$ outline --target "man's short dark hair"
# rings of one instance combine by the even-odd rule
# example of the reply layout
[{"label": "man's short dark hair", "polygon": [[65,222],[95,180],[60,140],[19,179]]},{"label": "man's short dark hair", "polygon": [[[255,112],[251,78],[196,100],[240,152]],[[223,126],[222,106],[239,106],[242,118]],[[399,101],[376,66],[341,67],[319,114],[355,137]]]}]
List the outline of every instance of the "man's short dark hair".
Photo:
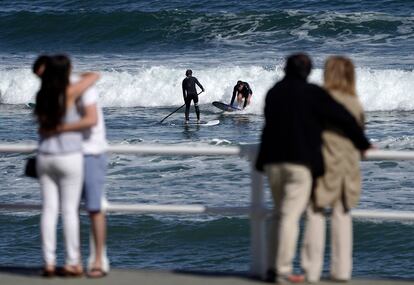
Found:
[{"label": "man's short dark hair", "polygon": [[312,63],[310,57],[306,54],[302,53],[299,53],[291,55],[287,58],[285,69],[286,76],[298,77],[306,80],[309,75],[312,68]]},{"label": "man's short dark hair", "polygon": [[193,70],[190,69],[186,70],[186,74],[185,72],[186,76],[191,76],[192,75],[192,71]]},{"label": "man's short dark hair", "polygon": [[50,57],[47,55],[40,55],[35,61],[32,67],[32,72],[36,74],[37,74],[38,70],[39,72],[40,67],[46,64]]}]

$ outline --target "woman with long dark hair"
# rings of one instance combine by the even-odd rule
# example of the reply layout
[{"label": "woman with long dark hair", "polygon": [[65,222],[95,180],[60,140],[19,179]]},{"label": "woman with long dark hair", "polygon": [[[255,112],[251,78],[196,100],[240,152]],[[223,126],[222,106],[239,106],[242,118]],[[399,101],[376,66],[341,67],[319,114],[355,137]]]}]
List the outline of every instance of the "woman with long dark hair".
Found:
[{"label": "woman with long dark hair", "polygon": [[77,107],[77,101],[84,91],[96,82],[100,76],[96,73],[84,73],[78,83],[70,84],[71,63],[68,57],[64,55],[49,56],[45,61],[41,79],[41,87],[36,96],[36,106],[34,112],[39,124],[40,136],[38,151],[37,170],[42,190],[42,208],[41,225],[43,256],[45,264],[44,271],[45,277],[54,275],[56,263],[56,228],[60,202],[62,211],[66,256],[64,271],[67,275],[78,276],[83,274],[80,252],[79,223],[78,211],[83,180],[82,132],[57,132],[61,124],[79,121],[80,117]]}]

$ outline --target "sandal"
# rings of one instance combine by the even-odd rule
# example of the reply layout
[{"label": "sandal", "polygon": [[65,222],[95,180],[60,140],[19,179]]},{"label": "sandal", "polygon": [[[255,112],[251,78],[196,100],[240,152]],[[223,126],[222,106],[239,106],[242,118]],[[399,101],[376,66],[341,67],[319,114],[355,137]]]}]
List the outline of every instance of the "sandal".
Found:
[{"label": "sandal", "polygon": [[283,275],[277,276],[277,284],[289,284],[304,283],[305,281],[305,276],[300,274],[301,275],[293,274],[289,274],[287,275]]},{"label": "sandal", "polygon": [[53,267],[47,268],[49,267],[44,267],[42,271],[42,272],[41,276],[43,277],[50,278],[55,276],[56,274],[55,268],[54,267],[52,268]]},{"label": "sandal", "polygon": [[107,271],[106,273],[102,268],[93,268],[87,273],[87,277],[92,278],[102,278],[106,276],[107,275]]},{"label": "sandal", "polygon": [[83,275],[83,268],[79,265],[65,265],[62,271],[62,275],[66,277],[82,277]]}]

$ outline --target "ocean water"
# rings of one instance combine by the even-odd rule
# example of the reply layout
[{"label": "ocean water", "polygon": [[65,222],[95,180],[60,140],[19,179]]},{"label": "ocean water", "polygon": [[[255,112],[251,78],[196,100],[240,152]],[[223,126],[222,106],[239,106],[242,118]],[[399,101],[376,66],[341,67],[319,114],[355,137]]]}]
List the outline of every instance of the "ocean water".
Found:
[{"label": "ocean water", "polygon": [[[283,76],[284,57],[293,52],[304,51],[312,56],[315,67],[310,78],[312,82],[321,83],[323,61],[331,54],[343,54],[353,58],[357,71],[357,91],[367,114],[367,133],[373,143],[382,149],[399,150],[414,150],[413,121],[414,97],[414,1],[266,1],[98,1],[26,1],[0,1],[0,143],[36,142],[37,137],[32,111],[24,105],[34,100],[39,83],[29,69],[38,54],[64,52],[72,57],[75,73],[94,69],[103,75],[97,86],[104,109],[109,142],[113,143],[134,144],[220,145],[225,146],[258,143],[263,123],[263,105],[267,90]],[[249,221],[245,216],[167,215],[131,215],[111,214],[108,219],[108,249],[113,267],[247,272],[249,263]],[[127,203],[190,204],[199,203],[211,206],[247,206],[249,202],[250,162],[235,157],[175,156],[138,156],[113,154],[109,158],[107,181],[107,196],[110,201]],[[414,257],[414,223],[355,220],[354,276],[413,279]],[[414,163],[407,161],[362,161],[363,190],[359,209],[413,211]],[[0,265],[41,265],[39,214],[0,212]],[[25,154],[0,154],[0,198],[3,203],[39,203],[40,197],[39,186],[35,181],[22,176]],[[211,127],[185,127],[179,125],[185,115],[180,110],[162,124],[157,123],[182,104],[181,82],[186,68],[191,68],[206,90],[200,97],[200,108],[204,120],[220,119],[220,125]],[[223,113],[211,105],[212,100],[229,101],[234,84],[239,79],[248,81],[254,92],[252,102],[248,109],[238,114]],[[86,257],[87,246],[88,218],[82,214],[83,252]],[[63,248],[59,244],[59,262],[63,260]],[[270,195],[266,193],[267,202],[270,207]]]}]

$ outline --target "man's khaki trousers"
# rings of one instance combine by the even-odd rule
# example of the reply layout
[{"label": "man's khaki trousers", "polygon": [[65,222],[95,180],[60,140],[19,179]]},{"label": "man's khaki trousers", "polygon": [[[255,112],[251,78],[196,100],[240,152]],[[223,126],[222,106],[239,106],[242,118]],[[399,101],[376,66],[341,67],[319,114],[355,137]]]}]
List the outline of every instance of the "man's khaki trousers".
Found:
[{"label": "man's khaki trousers", "polygon": [[274,269],[277,276],[285,276],[292,273],[292,263],[295,255],[299,231],[299,221],[309,202],[310,198],[312,183],[312,176],[309,168],[303,165],[288,163],[279,163],[275,164],[269,164],[265,166],[265,170],[268,177],[274,204],[274,208],[269,235],[269,249],[268,260],[269,268]]}]

